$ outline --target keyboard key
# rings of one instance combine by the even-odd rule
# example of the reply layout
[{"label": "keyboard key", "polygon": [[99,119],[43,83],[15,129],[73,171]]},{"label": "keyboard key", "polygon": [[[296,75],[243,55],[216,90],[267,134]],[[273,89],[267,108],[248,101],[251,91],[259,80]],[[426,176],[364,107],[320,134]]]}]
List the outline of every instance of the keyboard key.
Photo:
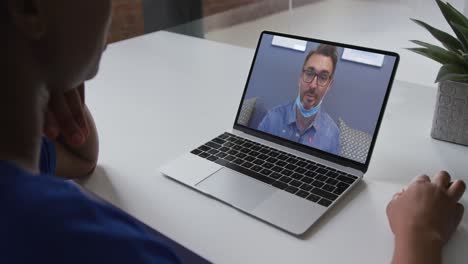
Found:
[{"label": "keyboard key", "polygon": [[204,146],[200,146],[198,149],[202,151],[207,151],[211,149],[210,147],[203,145]]},{"label": "keyboard key", "polygon": [[265,160],[268,159],[268,156],[264,154],[261,154],[256,157],[259,159]]},{"label": "keyboard key", "polygon": [[225,165],[229,163],[230,162],[224,159],[218,159],[213,162],[215,162],[222,166],[227,166]]},{"label": "keyboard key", "polygon": [[296,173],[294,173],[290,176],[293,178],[298,180],[303,178],[303,175]]},{"label": "keyboard key", "polygon": [[287,165],[287,163],[281,160],[278,160],[276,163],[277,166],[279,166],[283,167]]},{"label": "keyboard key", "polygon": [[251,167],[251,170],[255,171],[253,172],[258,172],[262,170],[262,167],[261,167],[257,165],[253,165],[255,166]]},{"label": "keyboard key", "polygon": [[213,142],[211,141],[205,144],[205,145],[211,148],[217,149],[221,148],[221,145]]},{"label": "keyboard key", "polygon": [[260,153],[256,151],[253,151],[248,154],[254,157],[258,157],[260,154]]},{"label": "keyboard key", "polygon": [[215,149],[212,149],[207,152],[208,153],[212,155],[216,155],[215,154],[219,153],[219,151]]},{"label": "keyboard key", "polygon": [[257,151],[261,149],[262,148],[258,145],[253,145],[255,146],[251,147],[252,150],[257,152]]},{"label": "keyboard key", "polygon": [[239,158],[236,159],[232,162],[238,165],[242,165],[240,164],[244,163],[244,160],[243,160]]},{"label": "keyboard key", "polygon": [[326,199],[323,198],[317,203],[323,206],[328,207],[332,202]]},{"label": "keyboard key", "polygon": [[284,189],[288,186],[288,185],[280,181],[277,181],[272,184],[272,185],[278,188],[279,189],[283,190]]},{"label": "keyboard key", "polygon": [[315,178],[318,174],[309,170],[305,172],[304,175],[311,178]]},{"label": "keyboard key", "polygon": [[276,172],[274,172],[270,175],[268,176],[274,179],[280,179],[278,178],[282,177],[282,175]]},{"label": "keyboard key", "polygon": [[224,144],[223,147],[225,147],[230,148],[234,146],[234,144],[230,142],[228,142]]},{"label": "keyboard key", "polygon": [[285,183],[289,183],[292,179],[290,177],[284,176],[280,178],[280,181]]},{"label": "keyboard key", "polygon": [[334,178],[338,177],[338,173],[330,171],[325,175],[332,178]]},{"label": "keyboard key", "polygon": [[268,184],[272,184],[275,180],[272,179],[255,172],[237,165],[232,163],[227,163],[225,166],[229,168],[244,174],[258,180]]},{"label": "keyboard key", "polygon": [[224,147],[224,146],[220,148],[219,151],[224,152],[226,152],[230,150],[230,148],[226,147]]},{"label": "keyboard key", "polygon": [[341,181],[346,183],[351,184],[356,180],[348,177],[342,176],[338,176],[338,178],[337,179]]},{"label": "keyboard key", "polygon": [[245,148],[240,149],[239,151],[245,154],[247,154],[251,152],[251,150],[247,148],[243,147]]},{"label": "keyboard key", "polygon": [[295,194],[300,197],[305,198],[309,195],[309,193],[302,190],[300,190]]},{"label": "keyboard key", "polygon": [[192,154],[199,155],[201,152],[202,154],[202,151],[198,149],[195,149],[191,151]]},{"label": "keyboard key", "polygon": [[337,198],[338,198],[338,196],[332,193],[322,190],[318,188],[315,188],[310,191],[310,192],[319,196],[327,199],[333,201]]},{"label": "keyboard key", "polygon": [[270,156],[274,158],[275,158],[280,155],[280,153],[274,150],[268,154]]},{"label": "keyboard key", "polygon": [[211,156],[207,153],[205,152],[198,155],[203,158],[208,158],[206,157]]},{"label": "keyboard key", "polygon": [[339,182],[337,180],[330,178],[326,180],[326,184],[327,183],[331,185],[335,185]]},{"label": "keyboard key", "polygon": [[259,159],[255,159],[252,163],[256,164],[257,165],[261,165],[265,162],[264,161]]},{"label": "keyboard key", "polygon": [[270,152],[270,150],[264,147],[258,151],[261,153],[266,154]]},{"label": "keyboard key", "polygon": [[294,171],[300,174],[304,174],[307,170],[303,168],[299,167],[297,167]]},{"label": "keyboard key", "polygon": [[266,160],[271,163],[275,163],[279,160],[278,159],[271,157]]},{"label": "keyboard key", "polygon": [[284,161],[288,159],[288,156],[283,154],[279,155],[277,158],[280,160]]},{"label": "keyboard key", "polygon": [[223,159],[226,159],[224,160],[230,161],[234,161],[232,160],[236,159],[236,157],[231,155],[229,155]]},{"label": "keyboard key", "polygon": [[227,156],[227,154],[225,153],[219,152],[219,153],[215,155],[215,156],[219,158],[223,158]]},{"label": "keyboard key", "polygon": [[252,147],[252,144],[248,142],[247,142],[242,145],[243,147],[248,149],[248,148]]},{"label": "keyboard key", "polygon": [[295,158],[291,158],[293,157],[289,158],[285,161],[291,164],[294,164],[298,162],[299,161]]},{"label": "keyboard key", "polygon": [[316,180],[317,181],[312,182],[312,185],[316,187],[320,188],[325,185],[324,184],[324,183],[320,181]]},{"label": "keyboard key", "polygon": [[232,147],[233,149],[238,151],[242,149],[243,148],[239,145],[235,145]]},{"label": "keyboard key", "polygon": [[329,192],[333,192],[335,188],[334,186],[327,184],[326,184],[321,188],[324,190]]},{"label": "keyboard key", "polygon": [[210,156],[206,159],[210,161],[215,161],[219,158],[218,157],[211,155],[213,156]]},{"label": "keyboard key", "polygon": [[298,187],[302,185],[302,182],[301,182],[297,180],[294,180],[289,183],[289,184],[295,187]]},{"label": "keyboard key", "polygon": [[293,194],[297,192],[298,190],[298,188],[291,186],[289,186],[285,189],[284,190]]},{"label": "keyboard key", "polygon": [[252,162],[256,159],[254,157],[247,155],[248,156],[244,157],[244,161],[245,160],[249,162]]},{"label": "keyboard key", "polygon": [[285,170],[281,171],[281,174],[288,176],[289,176],[293,174],[293,171],[287,169],[283,169]]},{"label": "keyboard key", "polygon": [[280,172],[284,169],[283,168],[279,166],[275,166],[270,169],[276,172]]},{"label": "keyboard key", "polygon": [[300,180],[303,182],[309,184],[313,181],[313,179],[309,177],[304,177]]},{"label": "keyboard key", "polygon": [[225,133],[219,136],[218,137],[218,138],[222,139],[226,139],[229,138],[229,134],[227,133]]},{"label": "keyboard key", "polygon": [[319,168],[315,171],[319,174],[326,174],[328,171],[326,169],[322,168]]},{"label": "keyboard key", "polygon": [[232,155],[237,155],[239,152],[233,149],[230,150],[225,153]]},{"label": "keyboard key", "polygon": [[241,165],[246,168],[250,168],[255,164],[253,164],[249,162],[246,162]]},{"label": "keyboard key", "polygon": [[305,183],[301,185],[300,188],[301,189],[305,191],[309,191],[313,188],[312,186]]},{"label": "keyboard key", "polygon": [[347,189],[345,188],[338,187],[332,192],[337,195],[340,195]]},{"label": "keyboard key", "polygon": [[272,172],[272,171],[268,169],[264,169],[260,171],[260,173],[267,176],[271,174]]},{"label": "keyboard key", "polygon": [[328,177],[321,175],[319,175],[314,178],[317,180],[321,180],[319,181],[325,182],[328,178]]},{"label": "keyboard key", "polygon": [[305,168],[306,167],[308,163],[304,161],[300,161],[298,162],[294,165],[298,165],[297,166]]},{"label": "keyboard key", "polygon": [[272,163],[266,162],[262,165],[264,168],[270,169],[274,167],[274,165]]},{"label": "keyboard key", "polygon": [[285,168],[290,170],[294,170],[298,167],[297,166],[290,164],[288,164]]},{"label": "keyboard key", "polygon": [[221,145],[225,143],[226,141],[220,138],[216,138],[211,141]]},{"label": "keyboard key", "polygon": [[238,153],[236,156],[239,158],[245,158],[247,155],[243,153]]},{"label": "keyboard key", "polygon": [[339,182],[335,185],[337,185],[337,187],[345,189],[347,189],[350,185],[347,184],[343,182]]},{"label": "keyboard key", "polygon": [[355,180],[359,178],[353,175],[347,174],[344,175],[347,177]]},{"label": "keyboard key", "polygon": [[237,140],[235,135],[230,134],[229,137],[229,138],[224,139],[228,142],[231,142]]},{"label": "keyboard key", "polygon": [[311,194],[306,198],[309,200],[313,202],[317,202],[320,198],[319,196],[312,194]]},{"label": "keyboard key", "polygon": [[317,166],[313,164],[310,164],[306,166],[306,170],[307,169],[311,171],[315,171],[318,167]]}]

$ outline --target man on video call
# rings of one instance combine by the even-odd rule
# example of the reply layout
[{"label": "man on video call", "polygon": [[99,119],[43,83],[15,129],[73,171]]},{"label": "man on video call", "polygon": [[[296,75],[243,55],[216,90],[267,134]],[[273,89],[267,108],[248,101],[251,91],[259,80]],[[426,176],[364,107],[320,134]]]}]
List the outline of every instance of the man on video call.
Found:
[{"label": "man on video call", "polygon": [[276,107],[269,111],[258,126],[258,130],[325,151],[338,155],[340,152],[340,133],[337,125],[327,113],[321,108],[322,102],[333,83],[333,79],[338,59],[338,52],[335,46],[321,44],[317,48],[308,54],[304,62],[298,82],[299,92],[296,100]]}]

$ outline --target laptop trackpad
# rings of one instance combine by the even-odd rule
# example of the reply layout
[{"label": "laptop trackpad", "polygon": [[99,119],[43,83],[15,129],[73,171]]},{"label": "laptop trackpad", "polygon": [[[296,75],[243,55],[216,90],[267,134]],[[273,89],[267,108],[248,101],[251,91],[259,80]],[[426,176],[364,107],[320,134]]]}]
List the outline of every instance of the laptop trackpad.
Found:
[{"label": "laptop trackpad", "polygon": [[235,207],[242,209],[249,212],[256,208],[261,203],[273,194],[277,189],[264,183],[237,172],[228,168],[223,168],[218,171],[203,181],[196,185],[196,188],[221,200],[230,204]]}]

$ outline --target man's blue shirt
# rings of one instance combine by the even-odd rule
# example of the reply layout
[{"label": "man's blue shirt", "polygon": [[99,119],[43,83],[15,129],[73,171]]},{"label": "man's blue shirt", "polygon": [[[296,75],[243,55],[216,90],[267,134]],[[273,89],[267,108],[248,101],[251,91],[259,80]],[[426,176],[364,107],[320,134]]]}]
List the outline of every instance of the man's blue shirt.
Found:
[{"label": "man's blue shirt", "polygon": [[316,117],[311,126],[301,133],[296,124],[296,109],[295,102],[291,102],[275,107],[269,111],[258,126],[258,130],[296,142],[309,146],[338,155],[340,154],[340,133],[336,124],[330,116],[325,111],[321,110],[318,112]]},{"label": "man's blue shirt", "polygon": [[148,232],[147,228],[122,211],[107,203],[99,201],[86,194],[73,183],[60,179],[53,175],[56,157],[53,143],[44,138],[41,153],[41,171],[40,175],[34,175],[15,166],[11,163],[6,161],[0,161],[0,208],[1,212],[0,223],[0,263],[81,263],[179,263],[178,259],[166,245],[156,237]]}]

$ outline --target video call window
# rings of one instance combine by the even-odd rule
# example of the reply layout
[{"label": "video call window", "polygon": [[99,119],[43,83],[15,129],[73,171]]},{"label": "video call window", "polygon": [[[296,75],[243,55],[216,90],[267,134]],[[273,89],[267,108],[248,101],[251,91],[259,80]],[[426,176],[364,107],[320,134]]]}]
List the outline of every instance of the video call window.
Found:
[{"label": "video call window", "polygon": [[396,59],[392,56],[289,38],[267,34],[263,34],[237,123],[244,126],[356,161],[365,163],[369,151]]}]

